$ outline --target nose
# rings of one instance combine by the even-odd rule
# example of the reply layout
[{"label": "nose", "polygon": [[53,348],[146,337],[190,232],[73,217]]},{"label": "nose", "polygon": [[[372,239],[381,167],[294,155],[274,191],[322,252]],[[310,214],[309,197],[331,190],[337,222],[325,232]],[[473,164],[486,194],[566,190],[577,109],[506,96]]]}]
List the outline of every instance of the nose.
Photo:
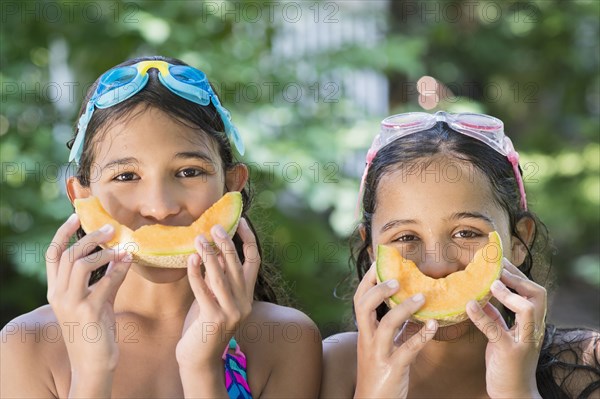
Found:
[{"label": "nose", "polygon": [[424,246],[421,250],[420,259],[416,259],[416,263],[421,272],[426,275],[435,279],[443,278],[457,271],[464,269],[467,266],[460,260],[463,259],[461,248],[451,242],[442,242],[438,241],[430,245]]},{"label": "nose", "polygon": [[176,190],[171,190],[167,182],[155,182],[144,191],[140,200],[141,205],[139,209],[140,213],[143,217],[152,219],[157,222],[163,222],[169,218],[169,217],[177,215],[181,210],[181,203],[176,196]]}]

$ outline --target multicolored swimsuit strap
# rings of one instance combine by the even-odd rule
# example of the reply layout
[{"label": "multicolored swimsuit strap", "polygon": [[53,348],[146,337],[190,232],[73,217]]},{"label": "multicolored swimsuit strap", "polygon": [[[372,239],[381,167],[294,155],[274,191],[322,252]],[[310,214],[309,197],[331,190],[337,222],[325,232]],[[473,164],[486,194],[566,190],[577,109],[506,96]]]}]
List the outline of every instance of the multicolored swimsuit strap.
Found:
[{"label": "multicolored swimsuit strap", "polygon": [[[247,365],[246,357],[237,343],[235,338],[231,338],[229,344],[225,350],[222,357],[224,361],[225,377],[226,387],[230,399],[252,399],[250,388],[248,384],[246,371]],[[229,351],[235,351],[233,354]]]}]

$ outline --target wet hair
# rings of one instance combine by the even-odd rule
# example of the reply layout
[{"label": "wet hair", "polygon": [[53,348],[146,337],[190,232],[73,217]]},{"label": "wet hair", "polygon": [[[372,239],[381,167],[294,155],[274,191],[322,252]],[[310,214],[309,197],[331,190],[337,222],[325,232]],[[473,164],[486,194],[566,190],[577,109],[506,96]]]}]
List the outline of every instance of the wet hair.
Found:
[{"label": "wet hair", "polygon": [[[370,166],[366,178],[362,201],[363,213],[361,222],[351,238],[351,263],[356,269],[358,281],[362,280],[372,263],[369,251],[372,239],[372,219],[377,207],[377,189],[382,178],[390,173],[397,171],[410,171],[414,168],[425,168],[434,161],[443,157],[467,164],[483,175],[491,185],[492,199],[508,215],[510,233],[524,244],[528,254],[519,268],[527,277],[541,285],[548,286],[550,264],[548,257],[551,248],[546,227],[535,214],[520,207],[520,195],[512,166],[507,158],[482,142],[459,133],[450,128],[445,122],[438,122],[435,126],[427,130],[400,138],[379,149]],[[555,382],[552,376],[553,369],[558,366],[574,371],[580,369],[591,371],[600,377],[600,364],[595,357],[595,367],[581,364],[576,350],[572,348],[584,339],[574,340],[567,345],[563,345],[562,352],[552,352],[554,339],[562,336],[553,325],[548,325],[546,331],[537,371],[538,386],[543,397],[561,398],[569,397],[563,387]],[[527,243],[517,230],[517,223],[524,218],[529,218],[535,222],[535,229],[531,242]],[[561,360],[561,353],[571,348],[576,356],[573,361],[565,362]],[[514,324],[515,314],[505,307],[503,312],[508,326]],[[379,321],[387,312],[389,308],[383,303],[377,309],[377,317]],[[600,387],[600,382],[596,381],[585,389],[590,392]]]},{"label": "wet hair", "polygon": [[[145,87],[129,99],[108,108],[95,110],[86,130],[82,153],[75,176],[83,186],[89,187],[92,177],[92,169],[96,146],[102,140],[111,124],[132,116],[134,110],[144,112],[152,107],[165,113],[178,122],[194,129],[203,140],[208,139],[216,144],[224,170],[229,170],[239,164],[234,157],[229,139],[224,132],[224,124],[213,104],[203,106],[187,100],[173,93],[158,80],[158,72],[154,67],[148,70],[149,80]],[[287,301],[287,297],[280,283],[280,274],[273,266],[264,261],[263,251],[257,236],[257,243],[259,254],[262,260],[255,287],[254,296],[256,300],[274,303],[281,303]],[[241,190],[243,202],[242,216],[246,219],[253,233],[258,235],[248,215],[252,199],[252,190],[248,185]],[[132,59],[116,66],[116,68],[148,60],[160,60],[176,65],[188,65],[179,60],[158,56],[151,56]],[[87,92],[77,118],[84,113],[88,102],[97,87],[99,80],[98,78]],[[89,284],[94,284],[106,273],[107,264],[92,273]],[[241,237],[236,233],[233,239],[241,261],[244,262],[244,255]],[[66,144],[70,150],[78,133],[76,129],[75,136]],[[86,234],[79,228],[78,239]]]}]

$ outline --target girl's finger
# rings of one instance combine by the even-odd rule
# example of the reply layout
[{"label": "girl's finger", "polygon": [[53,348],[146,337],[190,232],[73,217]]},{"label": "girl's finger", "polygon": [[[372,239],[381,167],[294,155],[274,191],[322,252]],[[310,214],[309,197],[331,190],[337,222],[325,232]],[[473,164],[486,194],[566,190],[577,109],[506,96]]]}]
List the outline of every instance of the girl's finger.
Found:
[{"label": "girl's finger", "polygon": [[105,274],[98,283],[96,283],[89,298],[100,303],[105,303],[107,300],[113,303],[118,290],[124,281],[131,265],[132,258],[130,254],[126,253],[117,261],[112,261],[110,262]]},{"label": "girl's finger", "polygon": [[87,235],[67,249],[61,258],[58,273],[58,280],[57,289],[62,290],[67,290],[74,262],[88,255],[99,246],[109,241],[114,234],[114,227],[108,224],[97,230]]},{"label": "girl's finger", "polygon": [[482,311],[486,314],[493,320],[501,326],[504,330],[508,331],[509,329],[502,315],[498,309],[489,302],[482,307]]},{"label": "girl's finger", "polygon": [[468,302],[466,306],[467,314],[476,327],[484,334],[489,341],[496,342],[502,339],[508,339],[502,337],[508,337],[508,331],[504,322],[500,314],[494,315],[493,309],[489,309],[488,307],[494,307],[489,303],[485,305],[485,312],[476,301],[473,300]]},{"label": "girl's finger", "polygon": [[510,262],[507,258],[503,258],[503,268],[513,274],[520,276],[521,278],[528,279],[526,275],[517,267]]},{"label": "girl's finger", "polygon": [[70,238],[75,234],[80,225],[77,214],[72,214],[58,229],[53,238],[45,254],[48,289],[49,296],[54,292],[61,258],[68,247]]},{"label": "girl's finger", "polygon": [[390,310],[380,321],[375,335],[378,342],[376,349],[387,353],[391,350],[394,345],[394,339],[406,320],[408,320],[418,309],[422,307],[425,301],[423,294],[417,294],[401,303]]},{"label": "girl's finger", "polygon": [[357,323],[359,330],[364,332],[366,337],[372,337],[375,333],[377,324],[376,317],[376,308],[397,291],[399,287],[398,280],[390,280],[373,287],[354,303]]},{"label": "girl's finger", "polygon": [[518,294],[512,293],[501,281],[497,280],[491,286],[492,295],[496,298],[505,306],[516,314],[516,321],[519,322],[529,323],[535,320],[535,311],[536,305],[527,299]]},{"label": "girl's finger", "polygon": [[210,284],[210,288],[221,307],[225,310],[225,312],[237,310],[229,284],[228,279],[220,265],[218,259],[217,249],[212,246],[206,239],[204,236],[201,235],[196,238],[195,243],[196,249],[199,253],[203,261],[205,267],[206,277]]},{"label": "girl's finger", "polygon": [[233,242],[223,227],[216,225],[211,230],[211,234],[220,253],[224,260],[224,270],[230,281],[234,292],[239,292],[244,286],[242,271],[242,266],[237,251]]},{"label": "girl's finger", "polygon": [[516,274],[514,274],[505,269],[502,272],[500,280],[508,287],[513,289],[520,295],[530,298],[535,301],[539,301],[543,300],[546,296],[546,290],[542,287],[531,280]]},{"label": "girl's finger", "polygon": [[203,278],[201,270],[201,260],[199,254],[192,254],[188,259],[187,266],[189,283],[202,312],[211,313],[217,310],[217,305],[213,297],[211,292]]},{"label": "girl's finger", "polygon": [[254,290],[261,261],[260,255],[256,238],[245,218],[242,218],[238,227],[237,232],[243,242],[244,260],[244,264],[242,267],[242,271],[246,286],[246,291],[252,300],[253,298]]},{"label": "girl's finger", "polygon": [[87,295],[88,289],[88,283],[92,272],[102,266],[111,262],[119,262],[128,254],[125,252],[120,252],[110,249],[105,249],[82,258],[73,263],[72,271],[70,277],[67,288],[69,295],[81,298]]},{"label": "girl's finger", "polygon": [[392,356],[396,359],[396,364],[407,365],[413,362],[417,355],[434,336],[438,328],[438,323],[434,320],[428,320],[420,330],[419,332],[413,335],[407,340],[396,350]]},{"label": "girl's finger", "polygon": [[374,261],[373,263],[365,275],[364,275],[357,288],[354,297],[354,302],[355,304],[372,288],[377,285],[376,270],[376,265]]}]

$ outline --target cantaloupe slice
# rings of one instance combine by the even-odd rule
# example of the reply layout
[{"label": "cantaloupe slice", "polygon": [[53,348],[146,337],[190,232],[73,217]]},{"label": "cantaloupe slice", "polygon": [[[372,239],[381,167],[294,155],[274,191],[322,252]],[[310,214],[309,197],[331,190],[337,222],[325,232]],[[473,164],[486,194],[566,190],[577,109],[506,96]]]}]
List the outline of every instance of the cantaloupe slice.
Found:
[{"label": "cantaloupe slice", "polygon": [[83,199],[75,199],[74,204],[76,212],[79,216],[83,230],[87,233],[91,233],[106,224],[111,224],[115,229],[115,236],[104,247],[109,248],[118,247],[123,248],[133,255],[133,262],[147,266],[167,268],[187,268],[187,259],[189,255],[195,252],[194,243],[195,237],[202,234],[211,242],[210,229],[216,224],[220,225],[232,236],[236,231],[243,208],[242,195],[238,192],[228,192],[207,210],[194,222],[189,226],[145,225],[134,231],[118,222],[108,214],[101,204],[98,198],[93,196]]},{"label": "cantaloupe slice", "polygon": [[435,279],[423,274],[413,262],[403,258],[396,248],[383,245],[378,245],[376,264],[378,282],[396,279],[399,283],[400,287],[398,292],[386,302],[391,308],[418,293],[423,293],[425,297],[425,303],[418,312],[413,315],[412,319],[421,322],[431,319],[436,319],[441,327],[458,323],[468,318],[466,311],[466,304],[471,300],[477,300],[482,307],[491,297],[490,286],[499,277],[502,269],[502,247],[499,235],[495,231],[490,233],[488,243],[478,250],[471,261],[464,270],[455,272],[443,278]]}]

